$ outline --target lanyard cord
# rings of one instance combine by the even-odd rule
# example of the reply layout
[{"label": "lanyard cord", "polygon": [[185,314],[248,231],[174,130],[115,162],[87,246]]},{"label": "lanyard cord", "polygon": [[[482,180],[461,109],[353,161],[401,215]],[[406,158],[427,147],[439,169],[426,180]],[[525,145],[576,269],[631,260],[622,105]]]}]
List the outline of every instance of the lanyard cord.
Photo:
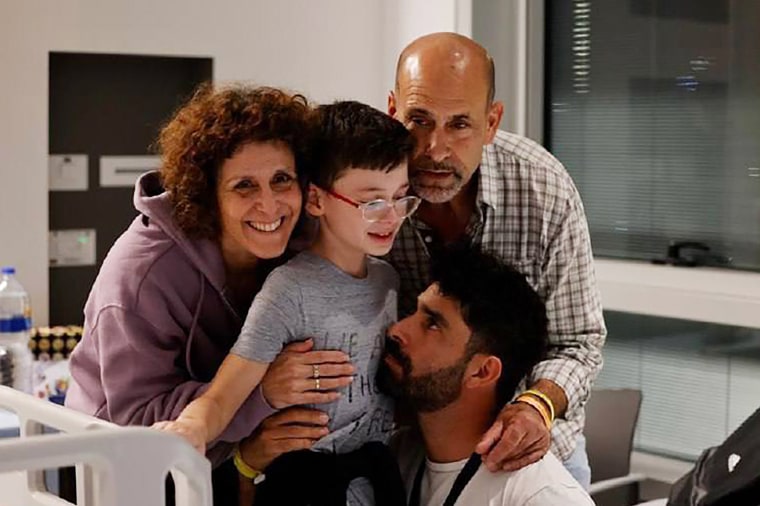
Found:
[{"label": "lanyard cord", "polygon": [[[442,506],[454,506],[461,493],[477,471],[481,463],[481,456],[474,452],[457,476],[453,485],[446,499]],[[421,484],[425,469],[425,459],[424,457],[418,469],[411,494],[409,506],[420,506]]]}]

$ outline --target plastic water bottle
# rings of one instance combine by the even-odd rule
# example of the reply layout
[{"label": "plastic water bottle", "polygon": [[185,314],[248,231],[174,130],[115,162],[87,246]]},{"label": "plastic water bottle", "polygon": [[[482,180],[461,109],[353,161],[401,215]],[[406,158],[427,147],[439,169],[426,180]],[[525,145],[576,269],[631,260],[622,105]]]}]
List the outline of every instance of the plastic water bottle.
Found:
[{"label": "plastic water bottle", "polygon": [[[5,355],[10,366],[10,386],[27,393],[32,393],[33,355],[29,347],[31,324],[31,309],[29,297],[25,289],[15,277],[15,269],[11,267],[3,267],[0,271],[0,347],[6,351]],[[3,373],[0,377],[7,377]]]}]

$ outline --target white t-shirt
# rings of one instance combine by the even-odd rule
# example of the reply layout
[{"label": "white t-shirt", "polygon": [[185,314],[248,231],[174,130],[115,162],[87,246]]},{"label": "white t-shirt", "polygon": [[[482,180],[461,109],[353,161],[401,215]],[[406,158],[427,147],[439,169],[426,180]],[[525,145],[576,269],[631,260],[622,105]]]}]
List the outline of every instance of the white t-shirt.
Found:
[{"label": "white t-shirt", "polygon": [[[548,453],[543,459],[515,472],[491,472],[482,464],[464,489],[455,505],[462,506],[594,506],[594,502],[583,488],[575,480],[553,454]],[[420,506],[439,506],[443,504],[451,489],[458,474],[465,465],[468,459],[450,463],[434,463],[425,458],[425,472],[422,480]],[[408,496],[412,491],[415,477],[424,454],[424,449],[419,439],[409,435],[398,434],[392,445],[397,452],[402,478],[404,479]]]}]

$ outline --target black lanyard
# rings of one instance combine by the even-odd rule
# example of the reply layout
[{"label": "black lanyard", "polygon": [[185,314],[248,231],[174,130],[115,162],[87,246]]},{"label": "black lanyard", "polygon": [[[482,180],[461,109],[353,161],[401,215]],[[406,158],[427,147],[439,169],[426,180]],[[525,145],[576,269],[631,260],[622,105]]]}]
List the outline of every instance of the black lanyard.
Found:
[{"label": "black lanyard", "polygon": [[[481,456],[474,452],[457,476],[453,485],[446,499],[442,506],[454,506],[462,492],[479,468],[481,463]],[[420,506],[421,485],[426,465],[425,458],[423,458],[416,475],[411,494],[409,506]]]}]

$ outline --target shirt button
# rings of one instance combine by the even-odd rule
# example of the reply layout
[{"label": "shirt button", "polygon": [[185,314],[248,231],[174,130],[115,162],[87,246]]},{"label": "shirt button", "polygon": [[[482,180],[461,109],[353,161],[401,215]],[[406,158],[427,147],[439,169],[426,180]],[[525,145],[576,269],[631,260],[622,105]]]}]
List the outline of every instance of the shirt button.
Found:
[{"label": "shirt button", "polygon": [[424,237],[424,241],[429,244],[432,243],[433,239],[432,236],[428,235]]}]

